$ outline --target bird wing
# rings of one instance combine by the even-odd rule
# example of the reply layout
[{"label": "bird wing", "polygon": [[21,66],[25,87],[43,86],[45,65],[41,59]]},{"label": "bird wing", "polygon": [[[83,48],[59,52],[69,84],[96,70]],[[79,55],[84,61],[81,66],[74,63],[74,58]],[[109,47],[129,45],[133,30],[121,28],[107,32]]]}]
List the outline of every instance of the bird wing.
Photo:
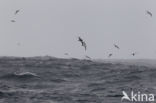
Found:
[{"label": "bird wing", "polygon": [[114,44],[114,47],[118,49],[120,49],[118,45]]},{"label": "bird wing", "polygon": [[152,18],[152,13],[149,11],[147,11],[147,15],[148,13]]},{"label": "bird wing", "polygon": [[17,22],[15,20],[11,20],[11,22]]},{"label": "bird wing", "polygon": [[83,41],[81,37],[78,37],[79,42],[80,41]]},{"label": "bird wing", "polygon": [[83,42],[83,47],[84,45],[85,50],[87,50],[87,46],[85,42]]},{"label": "bird wing", "polygon": [[19,11],[21,10],[16,10],[15,12],[15,16]]},{"label": "bird wing", "polygon": [[83,41],[80,36],[79,38],[78,36],[78,41],[81,42],[81,43],[83,47]]},{"label": "bird wing", "polygon": [[87,49],[87,45],[86,44],[81,37],[78,37],[78,41],[80,41],[82,45],[85,49],[86,51]]},{"label": "bird wing", "polygon": [[109,54],[108,57],[111,57],[112,55],[113,54]]}]

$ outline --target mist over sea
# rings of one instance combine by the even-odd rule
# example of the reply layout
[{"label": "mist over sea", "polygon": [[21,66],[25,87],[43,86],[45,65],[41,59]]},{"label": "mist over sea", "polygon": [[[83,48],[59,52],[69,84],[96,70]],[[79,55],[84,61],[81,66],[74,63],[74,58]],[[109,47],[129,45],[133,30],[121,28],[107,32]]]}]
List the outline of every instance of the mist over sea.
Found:
[{"label": "mist over sea", "polygon": [[69,59],[65,59],[50,57],[31,57],[27,58],[11,57],[0,57],[0,103],[121,103],[122,92],[123,90],[128,92],[128,93],[132,90],[136,91],[140,91],[144,93],[151,93],[156,94],[156,68],[154,60],[112,60],[103,60],[105,61],[98,60],[90,61],[92,60]]}]

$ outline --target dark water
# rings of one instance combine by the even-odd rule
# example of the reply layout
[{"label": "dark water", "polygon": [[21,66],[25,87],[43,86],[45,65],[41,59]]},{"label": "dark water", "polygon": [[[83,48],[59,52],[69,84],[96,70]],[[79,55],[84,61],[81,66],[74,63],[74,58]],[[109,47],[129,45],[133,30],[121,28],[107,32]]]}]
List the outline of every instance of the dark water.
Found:
[{"label": "dark water", "polygon": [[156,94],[156,69],[148,67],[143,66],[127,65],[119,64],[103,63],[99,63],[85,60],[69,59],[61,59],[53,58],[42,60],[44,59],[28,58],[1,58],[0,61],[0,103],[121,103],[122,92],[123,90],[129,92],[132,90],[136,91],[140,91],[146,93],[152,93]]}]

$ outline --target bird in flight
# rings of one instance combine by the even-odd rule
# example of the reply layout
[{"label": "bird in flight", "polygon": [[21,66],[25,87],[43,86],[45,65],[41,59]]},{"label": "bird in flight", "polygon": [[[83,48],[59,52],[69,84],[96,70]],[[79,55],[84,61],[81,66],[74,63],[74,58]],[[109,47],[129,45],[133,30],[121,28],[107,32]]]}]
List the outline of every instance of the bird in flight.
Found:
[{"label": "bird in flight", "polygon": [[79,40],[82,44],[83,47],[83,42],[84,42],[82,38],[80,37],[78,37],[78,42]]},{"label": "bird in flight", "polygon": [[110,58],[113,54],[111,53],[107,56]]},{"label": "bird in flight", "polygon": [[118,49],[120,49],[118,45],[114,44],[114,47]]},{"label": "bird in flight", "polygon": [[86,49],[84,50],[87,50],[87,46],[83,39],[80,37],[78,37],[78,41],[81,42],[82,46]]},{"label": "bird in flight", "polygon": [[134,52],[130,55],[135,56],[136,54],[136,52]]},{"label": "bird in flight", "polygon": [[13,23],[17,21],[13,20],[11,20],[12,23],[13,21]]},{"label": "bird in flight", "polygon": [[16,15],[17,14],[21,11],[20,10],[16,10],[14,14]]},{"label": "bird in flight", "polygon": [[151,12],[147,10],[146,13],[152,17],[153,16]]}]

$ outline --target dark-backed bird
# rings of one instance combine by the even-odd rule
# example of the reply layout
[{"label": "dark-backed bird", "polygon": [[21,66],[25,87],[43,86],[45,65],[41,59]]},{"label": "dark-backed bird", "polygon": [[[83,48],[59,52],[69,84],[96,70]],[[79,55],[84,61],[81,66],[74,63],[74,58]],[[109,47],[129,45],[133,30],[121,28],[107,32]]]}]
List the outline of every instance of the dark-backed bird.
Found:
[{"label": "dark-backed bird", "polygon": [[113,54],[111,53],[107,56],[110,58]]},{"label": "dark-backed bird", "polygon": [[152,17],[152,13],[151,12],[147,10],[146,13]]},{"label": "dark-backed bird", "polygon": [[135,52],[130,55],[134,56],[136,55],[136,52]]},{"label": "dark-backed bird", "polygon": [[114,47],[118,49],[120,49],[118,45],[114,44]]},{"label": "dark-backed bird", "polygon": [[83,46],[84,41],[83,40],[81,37],[78,37],[78,41],[81,42],[82,46]]},{"label": "dark-backed bird", "polygon": [[81,44],[85,49],[86,51],[87,47],[87,46],[83,39],[80,37],[78,37],[78,41],[82,43]]},{"label": "dark-backed bird", "polygon": [[17,22],[15,20],[11,20],[11,22]]},{"label": "dark-backed bird", "polygon": [[20,10],[16,10],[14,14],[16,15],[17,14],[21,11]]}]

